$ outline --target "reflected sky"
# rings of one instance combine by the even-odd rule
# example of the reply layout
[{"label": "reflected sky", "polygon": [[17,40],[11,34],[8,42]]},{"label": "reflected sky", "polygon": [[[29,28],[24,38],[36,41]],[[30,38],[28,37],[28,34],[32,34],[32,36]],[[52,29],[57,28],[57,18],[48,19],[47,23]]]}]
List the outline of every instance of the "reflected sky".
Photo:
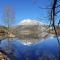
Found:
[{"label": "reflected sky", "polygon": [[[54,60],[53,59],[57,59],[58,56],[58,43],[56,38],[51,38],[51,37],[47,38],[45,41],[36,44],[32,44],[32,45],[24,45],[24,43],[21,43],[21,41],[16,38],[16,39],[13,40],[13,41],[10,41],[11,42],[11,45],[10,46],[12,46],[12,49],[14,49],[14,52],[13,53],[15,54],[13,58],[15,58],[14,60],[17,60],[18,59],[19,60],[19,59],[25,60],[27,56],[29,60],[31,59],[32,60],[34,58],[36,60],[36,59],[38,60],[43,58],[43,56],[47,55],[46,56],[50,56],[50,59]],[[7,40],[5,40],[1,42],[0,46],[2,47],[3,49],[9,46],[7,46],[8,44]],[[11,49],[10,50],[11,51]],[[48,55],[48,54],[50,54]],[[8,50],[7,50],[8,51]],[[9,52],[8,52],[9,53]],[[42,55],[43,54],[43,55]],[[13,55],[12,55],[13,56]],[[39,58],[40,57],[40,58]]]}]

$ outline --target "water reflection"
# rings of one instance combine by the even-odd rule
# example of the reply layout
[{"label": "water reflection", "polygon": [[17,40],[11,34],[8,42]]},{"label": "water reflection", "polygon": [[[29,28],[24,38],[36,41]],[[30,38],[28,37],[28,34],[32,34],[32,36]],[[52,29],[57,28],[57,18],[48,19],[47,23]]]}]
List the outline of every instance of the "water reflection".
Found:
[{"label": "water reflection", "polygon": [[[42,42],[41,41],[38,43],[29,45],[25,45],[22,41],[17,38],[12,39],[14,40],[10,39],[12,40],[8,42],[8,39],[3,40],[0,45],[1,48],[8,54],[11,59],[12,60],[34,60],[32,59],[37,60],[58,60],[58,43],[56,39],[57,38],[51,37],[49,37]],[[7,45],[10,44],[9,46]]]}]

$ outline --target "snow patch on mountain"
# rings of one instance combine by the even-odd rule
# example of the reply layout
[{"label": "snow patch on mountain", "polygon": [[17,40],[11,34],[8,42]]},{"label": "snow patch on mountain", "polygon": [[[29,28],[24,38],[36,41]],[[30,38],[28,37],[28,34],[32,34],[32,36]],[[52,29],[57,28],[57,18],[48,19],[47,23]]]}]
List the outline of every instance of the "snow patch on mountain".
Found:
[{"label": "snow patch on mountain", "polygon": [[20,25],[42,25],[45,24],[37,20],[29,19],[25,19],[21,21],[17,24]]}]

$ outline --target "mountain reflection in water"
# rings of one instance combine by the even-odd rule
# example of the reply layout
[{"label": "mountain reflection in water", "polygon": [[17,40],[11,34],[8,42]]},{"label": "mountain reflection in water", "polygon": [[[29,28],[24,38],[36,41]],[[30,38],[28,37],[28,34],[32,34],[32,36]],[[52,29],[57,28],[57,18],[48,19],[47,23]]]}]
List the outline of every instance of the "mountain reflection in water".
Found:
[{"label": "mountain reflection in water", "polygon": [[11,45],[9,45],[10,47],[9,49],[8,45],[8,40],[7,39],[2,41],[0,45],[1,48],[9,55],[11,60],[58,60],[58,52],[59,54],[58,49],[58,44],[57,39],[53,37],[50,37],[48,38],[42,42],[37,43],[35,44],[27,45],[22,42],[20,41],[22,40],[19,40],[16,38],[12,40],[11,40],[9,44]]}]

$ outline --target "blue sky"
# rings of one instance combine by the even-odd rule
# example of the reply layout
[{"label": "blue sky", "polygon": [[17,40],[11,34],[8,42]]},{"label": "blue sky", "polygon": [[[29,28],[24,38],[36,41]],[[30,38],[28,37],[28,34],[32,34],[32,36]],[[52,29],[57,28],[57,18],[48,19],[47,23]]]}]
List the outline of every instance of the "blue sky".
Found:
[{"label": "blue sky", "polygon": [[[16,24],[20,22],[21,20],[26,19],[36,19],[36,20],[40,18],[41,21],[46,23],[49,22],[45,19],[42,18],[47,16],[47,10],[45,10],[41,9],[37,6],[46,7],[50,4],[49,0],[6,0],[0,0],[0,24],[2,24],[2,22],[1,22],[3,19],[3,17],[2,17],[4,13],[3,14],[5,6],[7,5],[11,5],[13,8],[15,12],[16,22]],[[36,5],[35,2],[35,1],[36,1]]]}]

